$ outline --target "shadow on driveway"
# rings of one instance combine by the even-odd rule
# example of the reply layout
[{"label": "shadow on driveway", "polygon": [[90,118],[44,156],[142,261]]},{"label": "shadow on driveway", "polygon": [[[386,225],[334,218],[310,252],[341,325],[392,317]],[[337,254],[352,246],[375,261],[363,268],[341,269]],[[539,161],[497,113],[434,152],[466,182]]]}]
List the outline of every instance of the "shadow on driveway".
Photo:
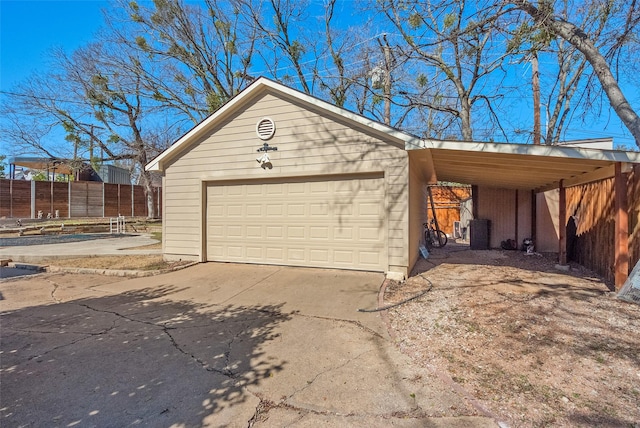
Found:
[{"label": "shadow on driveway", "polygon": [[2,392],[1,425],[98,426],[127,426],[137,424],[149,426],[200,426],[213,417],[217,423],[234,420],[237,406],[250,414],[257,406],[257,399],[242,393],[242,388],[253,385],[283,369],[287,362],[266,358],[261,347],[279,335],[273,331],[277,325],[290,319],[290,315],[282,313],[280,305],[238,307],[209,305],[170,300],[166,297],[182,290],[170,287],[137,290],[104,297],[82,299],[54,305],[35,306],[6,313],[2,315]]}]

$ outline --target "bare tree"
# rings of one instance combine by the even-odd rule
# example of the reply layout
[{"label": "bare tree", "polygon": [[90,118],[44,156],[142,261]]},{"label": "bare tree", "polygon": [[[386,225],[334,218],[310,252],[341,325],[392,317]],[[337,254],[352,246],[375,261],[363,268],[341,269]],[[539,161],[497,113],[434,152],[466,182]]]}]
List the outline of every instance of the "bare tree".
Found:
[{"label": "bare tree", "polygon": [[313,67],[307,65],[314,62],[316,58],[309,58],[304,55],[313,51],[317,41],[308,36],[306,30],[317,28],[317,24],[309,21],[307,10],[309,6],[308,0],[301,1],[291,0],[239,0],[240,6],[239,10],[248,27],[252,28],[255,33],[260,45],[259,53],[262,65],[268,70],[268,74],[275,79],[290,84],[295,81],[305,93],[309,94],[313,92]]},{"label": "bare tree", "polygon": [[563,16],[554,9],[554,4],[550,2],[541,3],[537,6],[527,0],[520,0],[511,2],[505,2],[526,13],[538,27],[543,28],[552,34],[565,40],[580,51],[595,73],[603,91],[606,95],[611,106],[634,137],[636,143],[640,148],[640,118],[625,96],[619,85],[614,73],[616,60],[622,47],[629,43],[632,38],[637,35],[638,24],[640,24],[640,5],[636,0],[622,1],[593,2],[588,4],[593,10],[597,19],[607,21],[609,25],[605,40],[599,43],[598,36],[603,33],[590,33],[588,28],[569,21],[571,17]]},{"label": "bare tree", "polygon": [[[166,141],[157,139],[158,133],[146,133],[143,129],[145,123],[153,123],[149,129],[158,128],[158,118],[154,116],[159,103],[141,97],[141,76],[128,73],[130,63],[140,60],[122,53],[117,47],[96,43],[80,49],[69,56],[59,49],[53,53],[54,71],[46,75],[32,77],[11,94],[9,104],[13,106],[13,125],[7,131],[12,137],[11,141],[21,141],[24,147],[30,147],[32,151],[55,158],[62,158],[75,169],[88,161],[94,164],[106,161],[131,161],[133,170],[138,174],[147,198],[149,217],[156,217],[151,175],[143,169],[148,161],[167,147]],[[45,144],[48,132],[41,132],[37,135],[25,133],[35,116],[46,127],[62,126],[66,133],[66,146]],[[168,127],[163,134],[171,135],[172,130]],[[69,153],[73,145],[73,156]]]},{"label": "bare tree", "polygon": [[104,132],[99,135],[94,134],[95,125],[82,123],[75,117],[69,116],[65,122],[75,131],[89,136],[91,142],[97,145],[106,156],[101,156],[101,160],[131,159],[147,197],[148,212],[150,217],[156,217],[153,195],[152,176],[144,168],[148,161],[168,146],[158,145],[157,134],[150,133],[145,135],[143,128],[146,121],[155,122],[153,126],[158,126],[154,114],[159,107],[157,102],[142,97],[142,75],[130,73],[130,65],[141,62],[138,57],[120,53],[117,46],[92,44],[75,52],[71,58],[61,55],[60,60],[69,84],[82,95],[89,107],[93,118]]},{"label": "bare tree", "polygon": [[[169,0],[157,1],[151,4],[123,0],[119,3],[127,16],[123,18],[110,18],[110,24],[117,43],[131,50],[141,51],[153,61],[142,61],[131,64],[136,67],[135,74],[140,75],[142,88],[148,95],[163,105],[182,113],[195,124],[216,110],[253,80],[249,72],[255,52],[255,36],[251,27],[243,25],[239,4],[232,0],[226,1],[205,0],[199,4],[187,4],[181,0]],[[122,19],[130,20],[130,25],[122,25]]]},{"label": "bare tree", "polygon": [[406,108],[432,110],[446,116],[453,116],[459,127],[460,137],[464,140],[473,140],[474,127],[480,120],[473,121],[472,113],[475,106],[484,105],[487,119],[494,121],[493,126],[500,128],[495,104],[502,94],[497,90],[486,91],[484,87],[490,77],[499,80],[495,75],[501,73],[506,53],[498,49],[496,44],[498,35],[494,28],[502,12],[500,6],[486,5],[467,5],[464,0],[426,1],[409,1],[385,0],[380,3],[380,10],[402,35],[404,46],[399,47],[407,60],[407,67],[413,70],[414,79],[403,91]]}]

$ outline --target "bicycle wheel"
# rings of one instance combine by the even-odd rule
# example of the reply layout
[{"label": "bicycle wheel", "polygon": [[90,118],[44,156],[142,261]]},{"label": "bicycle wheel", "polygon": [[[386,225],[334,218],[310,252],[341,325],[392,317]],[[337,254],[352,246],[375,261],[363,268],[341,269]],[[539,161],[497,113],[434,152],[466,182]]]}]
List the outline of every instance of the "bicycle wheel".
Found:
[{"label": "bicycle wheel", "polygon": [[434,239],[432,240],[433,246],[438,247],[438,248],[443,247],[447,244],[448,238],[446,234],[442,231],[441,230],[437,230],[435,231],[434,232]]},{"label": "bicycle wheel", "polygon": [[424,238],[425,246],[429,249],[431,249],[433,245],[432,241],[432,237],[429,230],[428,229],[424,231]]}]

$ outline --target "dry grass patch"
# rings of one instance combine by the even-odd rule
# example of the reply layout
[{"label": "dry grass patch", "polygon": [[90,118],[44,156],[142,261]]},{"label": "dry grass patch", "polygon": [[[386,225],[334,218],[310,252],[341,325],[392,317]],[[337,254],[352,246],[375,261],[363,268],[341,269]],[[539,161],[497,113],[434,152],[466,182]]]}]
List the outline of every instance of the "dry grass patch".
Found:
[{"label": "dry grass patch", "polygon": [[128,255],[126,256],[97,256],[85,257],[49,259],[39,263],[52,266],[97,269],[132,270],[162,270],[169,269],[190,263],[185,261],[171,262],[164,261],[161,255]]},{"label": "dry grass patch", "polygon": [[434,284],[432,290],[424,296],[389,311],[390,324],[401,349],[420,363],[435,365],[474,395],[484,406],[514,427],[569,426],[597,426],[636,427],[640,417],[640,306],[617,300],[602,282],[575,265],[569,274],[553,269],[555,262],[539,257],[528,257],[519,252],[487,251],[483,252],[463,251],[454,254],[450,249],[433,253],[432,259],[420,261],[421,276],[415,276],[403,284],[392,283],[385,297],[385,304],[398,302],[429,287],[426,277]]}]

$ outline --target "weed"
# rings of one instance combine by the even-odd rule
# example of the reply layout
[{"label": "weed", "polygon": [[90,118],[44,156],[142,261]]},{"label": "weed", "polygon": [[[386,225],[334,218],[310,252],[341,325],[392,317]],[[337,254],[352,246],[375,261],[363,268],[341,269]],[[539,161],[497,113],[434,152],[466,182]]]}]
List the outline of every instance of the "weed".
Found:
[{"label": "weed", "polygon": [[526,375],[519,375],[514,381],[515,385],[519,392],[530,392],[534,390],[534,386],[531,383]]}]

